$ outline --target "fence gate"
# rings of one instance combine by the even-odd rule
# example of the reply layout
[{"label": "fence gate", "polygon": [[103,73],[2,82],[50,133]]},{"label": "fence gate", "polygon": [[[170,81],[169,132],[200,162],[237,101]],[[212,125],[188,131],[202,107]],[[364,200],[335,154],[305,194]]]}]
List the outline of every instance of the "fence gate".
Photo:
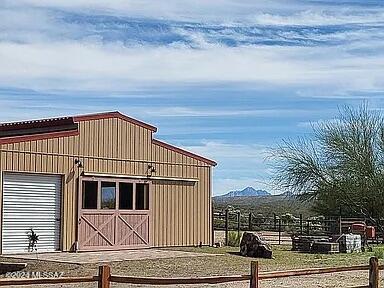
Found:
[{"label": "fence gate", "polygon": [[97,179],[99,180],[83,178],[79,198],[78,229],[78,236],[79,250],[83,251],[106,250],[113,250],[130,248],[149,247],[149,239],[149,183],[136,181],[137,182],[128,182],[123,180]]}]

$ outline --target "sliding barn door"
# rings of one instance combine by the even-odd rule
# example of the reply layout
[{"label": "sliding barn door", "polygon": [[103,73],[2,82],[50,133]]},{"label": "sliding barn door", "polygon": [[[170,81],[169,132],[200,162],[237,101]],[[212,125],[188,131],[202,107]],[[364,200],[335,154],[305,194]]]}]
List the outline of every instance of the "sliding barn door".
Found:
[{"label": "sliding barn door", "polygon": [[149,204],[149,183],[114,181],[108,179],[90,180],[82,179],[82,188],[79,194],[79,208],[78,231],[79,249],[83,251],[90,250],[113,250],[146,247],[150,246],[149,239],[149,221],[150,217]]}]

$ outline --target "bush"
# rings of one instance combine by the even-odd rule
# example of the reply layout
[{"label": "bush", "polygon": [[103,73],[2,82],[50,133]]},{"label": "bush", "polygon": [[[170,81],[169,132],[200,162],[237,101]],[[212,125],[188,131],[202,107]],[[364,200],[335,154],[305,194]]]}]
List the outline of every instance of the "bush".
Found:
[{"label": "bush", "polygon": [[232,231],[229,231],[228,234],[228,246],[234,247],[238,247],[240,245],[241,235],[236,232]]},{"label": "bush", "polygon": [[380,259],[384,259],[384,247],[378,247],[373,249],[374,255],[376,257]]}]

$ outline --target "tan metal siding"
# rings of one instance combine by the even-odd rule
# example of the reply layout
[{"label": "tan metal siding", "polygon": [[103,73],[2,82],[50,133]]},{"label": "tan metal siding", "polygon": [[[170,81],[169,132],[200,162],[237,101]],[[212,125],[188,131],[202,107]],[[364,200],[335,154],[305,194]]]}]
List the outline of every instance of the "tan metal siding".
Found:
[{"label": "tan metal siding", "polygon": [[154,144],[153,147],[153,159],[156,169],[156,176],[187,178],[194,178],[198,180],[196,183],[182,182],[157,181],[153,182],[152,201],[151,205],[153,226],[152,241],[155,246],[169,246],[198,245],[201,241],[203,245],[211,245],[210,208],[210,198],[211,190],[209,177],[211,168],[210,166],[195,159],[164,147]]},{"label": "tan metal siding", "polygon": [[[75,174],[72,177],[71,170],[75,156],[65,156],[57,154],[61,147],[66,147],[59,144],[61,140],[67,147],[76,145],[76,141],[75,137],[60,138],[44,140],[1,145],[1,172],[7,171],[58,174],[65,175],[65,183],[63,191],[63,218],[66,222],[62,226],[62,243],[63,249],[68,250],[72,244],[75,236],[75,229],[73,229],[73,222],[75,218],[75,212],[67,203],[73,203],[75,197],[73,196],[75,189]],[[68,153],[75,153],[74,148],[69,151],[64,151]],[[0,185],[1,190],[3,185]]]},{"label": "tan metal siding", "polygon": [[[30,141],[18,143],[1,145],[1,171],[12,171],[53,174],[61,174],[65,176],[65,184],[63,190],[63,205],[62,246],[63,250],[70,250],[76,238],[77,208],[77,185],[76,181],[79,172],[73,163],[77,157],[83,160],[85,171],[103,173],[121,173],[128,174],[132,171],[137,175],[145,175],[147,163],[137,163],[123,160],[144,160],[150,162],[148,147],[151,148],[151,131],[119,119],[103,119],[79,122],[80,135],[76,136]],[[121,151],[119,156],[116,146],[117,143],[121,143]],[[135,134],[127,134],[128,130]],[[134,145],[142,145],[133,149]]]},{"label": "tan metal siding", "polygon": [[[74,160],[79,157],[84,165],[84,172],[109,173],[146,176],[148,164],[152,163],[156,170],[155,176],[199,179],[194,185],[185,182],[155,181],[152,186],[150,233],[151,243],[155,246],[168,246],[197,245],[200,241],[204,244],[210,244],[210,208],[210,195],[211,191],[210,182],[210,166],[198,160],[152,143],[152,132],[138,125],[116,118],[83,121],[79,122],[79,136],[73,136],[0,145],[0,171],[13,171],[64,175],[62,214],[62,250],[70,250],[76,239],[77,221],[77,178],[80,171],[74,166]],[[0,184],[0,196],[2,187]]]}]

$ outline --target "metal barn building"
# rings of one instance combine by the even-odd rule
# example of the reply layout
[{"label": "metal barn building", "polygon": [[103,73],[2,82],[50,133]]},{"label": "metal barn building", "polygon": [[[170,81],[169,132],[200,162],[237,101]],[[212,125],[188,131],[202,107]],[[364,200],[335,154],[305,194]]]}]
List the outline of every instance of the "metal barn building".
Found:
[{"label": "metal barn building", "polygon": [[117,112],[0,124],[1,230],[1,253],[15,253],[26,252],[30,243],[28,236],[32,229],[39,237],[37,244],[38,251],[85,251],[126,249],[148,247],[202,245],[212,245],[211,204],[211,170],[216,162],[152,138],[157,128]]}]

